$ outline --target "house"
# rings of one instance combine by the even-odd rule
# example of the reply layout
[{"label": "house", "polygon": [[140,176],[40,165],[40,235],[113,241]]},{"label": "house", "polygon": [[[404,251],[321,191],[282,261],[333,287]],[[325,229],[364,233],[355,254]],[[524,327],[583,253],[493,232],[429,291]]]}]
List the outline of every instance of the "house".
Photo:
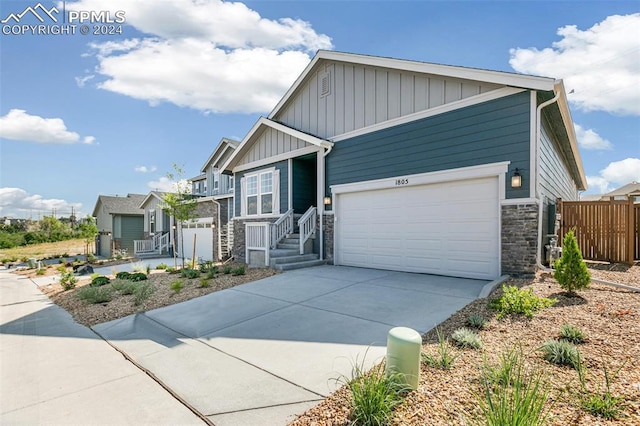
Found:
[{"label": "house", "polygon": [[601,200],[605,201],[614,200],[620,200],[625,201],[631,199],[636,203],[640,202],[640,183],[634,181],[601,196]]},{"label": "house", "polygon": [[166,211],[162,209],[163,197],[168,193],[159,191],[151,191],[140,204],[139,208],[144,210],[143,239],[134,240],[134,257],[157,256],[169,255],[173,253],[175,233],[172,231],[174,223],[173,218]]},{"label": "house", "polygon": [[234,256],[251,264],[278,265],[280,257],[314,255],[333,264],[493,280],[503,274],[531,275],[541,261],[545,235],[554,233],[556,199],[576,200],[586,182],[563,82],[550,78],[320,50],[269,115],[259,119],[221,168],[235,177],[235,235]]},{"label": "house", "polygon": [[179,249],[179,253],[189,258],[194,257],[193,248],[195,240],[195,258],[206,261],[220,261],[231,256],[231,247],[233,243],[233,221],[234,207],[233,180],[231,176],[223,175],[218,168],[229,158],[239,143],[231,139],[223,138],[201,168],[201,174],[191,179],[192,195],[198,197],[197,219],[181,224],[182,236],[179,243],[180,248],[184,242],[184,250]]},{"label": "house", "polygon": [[146,197],[142,194],[129,194],[125,196],[113,196],[99,195],[92,214],[96,219],[96,224],[99,232],[96,244],[97,255],[108,257],[113,257],[116,251],[125,250],[131,256],[134,252],[134,241],[144,239],[144,211],[139,206]]}]

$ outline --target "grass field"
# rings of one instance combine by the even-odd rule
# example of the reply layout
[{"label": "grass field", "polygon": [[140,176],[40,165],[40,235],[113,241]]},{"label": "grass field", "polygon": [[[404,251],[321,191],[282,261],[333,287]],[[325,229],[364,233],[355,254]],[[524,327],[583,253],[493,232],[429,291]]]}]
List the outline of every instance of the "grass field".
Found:
[{"label": "grass field", "polygon": [[[20,260],[24,258],[35,258],[40,259],[48,257],[59,256],[65,254],[71,255],[84,254],[85,250],[85,244],[84,239],[74,239],[58,242],[37,244],[18,247],[7,249],[0,249],[0,259],[15,259]],[[89,248],[90,252],[94,251],[93,243]]]}]

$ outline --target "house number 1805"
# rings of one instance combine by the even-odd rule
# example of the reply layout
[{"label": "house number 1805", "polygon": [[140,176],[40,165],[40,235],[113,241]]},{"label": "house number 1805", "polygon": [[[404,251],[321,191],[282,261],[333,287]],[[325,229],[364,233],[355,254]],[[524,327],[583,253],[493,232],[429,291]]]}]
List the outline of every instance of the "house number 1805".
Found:
[{"label": "house number 1805", "polygon": [[407,185],[409,182],[408,178],[404,178],[400,179],[396,179],[395,181],[395,184],[396,186]]}]

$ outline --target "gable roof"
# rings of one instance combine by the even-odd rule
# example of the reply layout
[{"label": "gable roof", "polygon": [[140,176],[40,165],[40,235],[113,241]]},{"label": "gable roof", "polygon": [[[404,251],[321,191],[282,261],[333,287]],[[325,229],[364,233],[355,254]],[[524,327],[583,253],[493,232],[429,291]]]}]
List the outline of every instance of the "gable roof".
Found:
[{"label": "gable roof", "polygon": [[553,90],[556,79],[513,73],[431,63],[391,58],[324,50],[319,50],[308,65],[267,117],[272,120],[294,95],[298,88],[302,86],[316,68],[320,66],[322,62],[331,61],[345,62],[384,68],[448,77],[492,83],[527,89],[549,91]]},{"label": "gable roof", "polygon": [[206,172],[207,168],[224,154],[226,150],[230,149],[235,150],[241,143],[238,141],[226,138],[222,138],[222,139],[201,168],[201,172]]},{"label": "gable roof", "polygon": [[634,181],[614,190],[603,195],[604,197],[623,196],[636,195],[640,195],[640,183]]},{"label": "gable roof", "polygon": [[328,149],[333,147],[333,143],[329,141],[317,137],[274,121],[264,117],[260,117],[228,160],[219,168],[223,171],[231,171],[238,162],[251,146],[256,137],[260,135],[261,131],[266,128],[271,128],[299,139],[316,146]]},{"label": "gable roof", "polygon": [[146,195],[144,199],[142,201],[139,206],[139,208],[144,210],[145,208],[144,206],[153,198],[160,200],[158,201],[162,201],[163,196],[169,193],[170,192],[160,191],[150,191],[148,195]]},{"label": "gable roof", "polygon": [[146,196],[143,194],[127,194],[127,196],[113,196],[99,195],[95,206],[92,215],[97,216],[99,204],[102,204],[109,214],[116,215],[143,215],[144,211],[139,207]]}]

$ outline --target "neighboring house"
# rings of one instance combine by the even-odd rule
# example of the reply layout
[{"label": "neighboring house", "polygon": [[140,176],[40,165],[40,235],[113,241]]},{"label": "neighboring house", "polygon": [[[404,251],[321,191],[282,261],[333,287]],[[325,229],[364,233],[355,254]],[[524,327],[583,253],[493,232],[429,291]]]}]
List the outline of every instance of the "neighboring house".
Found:
[{"label": "neighboring house", "polygon": [[159,256],[172,254],[174,245],[173,246],[174,233],[172,231],[174,223],[172,216],[162,209],[163,196],[168,193],[159,191],[151,191],[144,199],[139,207],[144,211],[144,239],[134,241],[134,254],[136,257],[143,256]]},{"label": "neighboring house", "polygon": [[300,239],[311,238],[314,253],[334,264],[494,280],[502,274],[532,274],[541,259],[545,235],[553,231],[556,198],[575,201],[587,185],[562,80],[516,74],[320,50],[268,117],[260,118],[221,169],[235,175],[235,258],[253,264],[275,263],[271,255],[283,237],[283,249],[295,247],[299,240],[287,241],[293,214],[304,214]]},{"label": "neighboring house", "polygon": [[206,261],[217,261],[225,259],[232,255],[231,250],[233,243],[233,225],[234,205],[233,182],[232,176],[222,174],[218,168],[229,158],[239,143],[231,139],[223,138],[201,168],[202,174],[190,180],[192,184],[192,195],[198,197],[197,219],[186,223],[181,226],[185,257],[193,258],[193,243],[195,237],[196,247],[196,258]]},{"label": "neighboring house", "polygon": [[96,219],[96,224],[99,232],[96,244],[98,256],[113,257],[115,250],[126,250],[129,255],[134,255],[134,241],[144,239],[144,211],[139,207],[146,196],[142,194],[129,194],[125,196],[112,196],[100,195],[97,201],[92,214]]},{"label": "neighboring house", "polygon": [[620,200],[624,201],[632,199],[634,203],[640,202],[640,183],[634,181],[601,196],[601,200],[605,201],[614,200]]}]

